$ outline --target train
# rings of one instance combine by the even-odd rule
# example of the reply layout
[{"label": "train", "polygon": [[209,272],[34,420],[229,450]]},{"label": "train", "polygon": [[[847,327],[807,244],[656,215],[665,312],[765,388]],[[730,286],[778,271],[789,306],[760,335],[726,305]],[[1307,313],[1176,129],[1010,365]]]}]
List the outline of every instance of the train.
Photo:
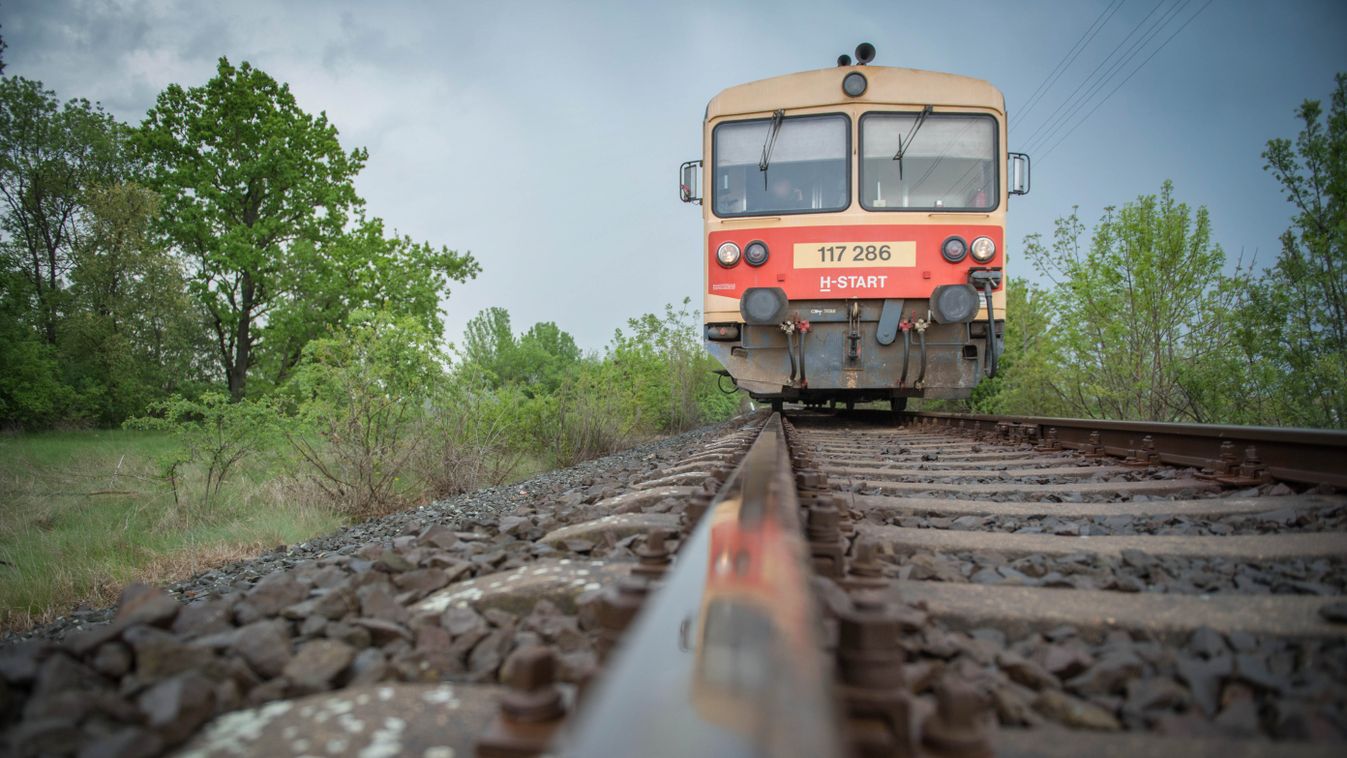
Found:
[{"label": "train", "polygon": [[952,74],[874,65],[875,46],[863,43],[831,67],[779,76],[726,88],[710,100],[704,113],[702,157],[680,165],[679,199],[703,208],[704,343],[732,387],[779,411],[784,402],[847,404],[888,401],[895,412],[905,408],[908,398],[966,399],[984,377],[994,376],[1003,344],[1006,302],[1005,225],[1009,197],[1030,192],[1030,156],[1008,151],[1006,107],[1002,93],[986,81]]}]

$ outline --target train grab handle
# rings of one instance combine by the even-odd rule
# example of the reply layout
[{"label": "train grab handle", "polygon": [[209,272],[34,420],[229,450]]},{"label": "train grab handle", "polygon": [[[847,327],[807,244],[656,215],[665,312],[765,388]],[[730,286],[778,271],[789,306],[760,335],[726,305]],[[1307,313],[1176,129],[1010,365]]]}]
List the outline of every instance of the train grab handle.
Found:
[{"label": "train grab handle", "polygon": [[1008,191],[1010,195],[1027,195],[1030,191],[1031,186],[1030,171],[1030,157],[1024,153],[1012,152],[1008,154],[1010,183]]},{"label": "train grab handle", "polygon": [[680,200],[685,203],[701,204],[702,200],[700,193],[700,180],[701,168],[703,164],[702,159],[683,162],[680,167],[680,179],[679,188]]}]

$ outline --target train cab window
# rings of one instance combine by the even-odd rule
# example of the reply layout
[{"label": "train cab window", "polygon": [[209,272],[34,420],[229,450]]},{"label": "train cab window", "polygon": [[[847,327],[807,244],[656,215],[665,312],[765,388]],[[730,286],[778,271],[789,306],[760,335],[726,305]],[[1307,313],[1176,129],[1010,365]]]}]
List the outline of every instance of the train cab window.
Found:
[{"label": "train cab window", "polygon": [[809,115],[722,123],[714,128],[713,209],[720,217],[840,211],[850,206],[850,123],[845,115]]},{"label": "train cab window", "polygon": [[994,118],[983,115],[930,113],[923,120],[920,112],[906,113],[866,113],[860,119],[861,164],[860,169],[860,196],[862,207],[872,211],[917,210],[923,211],[944,210],[987,211],[997,207],[999,200],[997,149],[997,126]]}]

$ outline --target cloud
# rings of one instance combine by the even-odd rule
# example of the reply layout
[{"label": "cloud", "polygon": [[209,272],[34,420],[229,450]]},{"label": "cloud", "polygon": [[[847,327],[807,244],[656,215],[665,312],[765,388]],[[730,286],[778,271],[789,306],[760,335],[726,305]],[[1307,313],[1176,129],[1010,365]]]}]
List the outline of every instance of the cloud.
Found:
[{"label": "cloud", "polygon": [[[701,120],[706,100],[727,85],[826,65],[864,39],[877,44],[880,64],[948,71],[989,79],[1006,93],[1011,109],[1011,147],[1023,132],[1016,111],[1103,7],[1097,2],[1023,6],[980,0],[951,4],[783,1],[770,3],[542,2],[173,2],[169,0],[27,0],[0,4],[9,74],[39,79],[63,96],[97,99],[120,118],[137,123],[167,84],[199,85],[212,75],[218,56],[249,61],[290,86],[303,108],[327,112],[347,147],[369,147],[371,161],[356,183],[372,212],[413,237],[475,253],[485,266],[481,279],[455,290],[446,307],[451,339],[479,308],[506,306],[520,330],[537,321],[554,320],[587,348],[599,348],[624,319],[691,296],[699,303],[701,287],[701,218],[675,200],[676,166],[700,153]],[[1299,100],[1327,94],[1334,70],[1347,69],[1340,42],[1347,4],[1321,1],[1288,15],[1268,6],[1217,3],[1037,169],[1033,194],[1012,204],[1011,241],[1030,231],[1050,232],[1052,219],[1079,203],[1088,221],[1107,203],[1120,203],[1173,178],[1182,199],[1210,206],[1225,247],[1273,250],[1287,214],[1253,149],[1270,137],[1296,134],[1292,110]],[[1095,44],[1111,46],[1147,10],[1126,5]],[[1049,112],[1089,68],[1072,67],[1046,105]],[[1239,106],[1231,119],[1232,83]]]}]

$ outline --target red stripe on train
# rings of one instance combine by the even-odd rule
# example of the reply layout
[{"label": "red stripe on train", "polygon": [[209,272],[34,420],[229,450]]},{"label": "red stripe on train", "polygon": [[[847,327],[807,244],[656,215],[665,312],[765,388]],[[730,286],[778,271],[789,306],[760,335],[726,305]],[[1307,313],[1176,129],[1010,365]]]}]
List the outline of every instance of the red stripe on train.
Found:
[{"label": "red stripe on train", "polygon": [[[871,298],[926,298],[937,285],[965,283],[970,268],[985,266],[1002,267],[1004,259],[1004,229],[997,225],[894,225],[779,227],[722,231],[709,234],[705,253],[708,259],[707,293],[738,299],[748,287],[782,287],[790,299]],[[970,254],[957,264],[948,263],[940,253],[942,242],[957,234],[968,246],[979,236],[989,237],[996,245],[996,255],[986,264],[973,261]],[[763,241],[769,248],[769,260],[758,268],[741,259],[734,267],[723,268],[716,260],[716,250],[726,241],[736,242],[742,252],[751,241]],[[913,265],[858,266],[850,261],[874,254],[868,247],[884,243],[911,243]],[[816,248],[819,261],[828,260],[826,267],[796,268],[795,245],[809,245],[800,251],[812,263]],[[906,244],[900,244],[890,249],[891,261],[904,262]],[[840,256],[836,248],[844,245],[846,249]]]}]

